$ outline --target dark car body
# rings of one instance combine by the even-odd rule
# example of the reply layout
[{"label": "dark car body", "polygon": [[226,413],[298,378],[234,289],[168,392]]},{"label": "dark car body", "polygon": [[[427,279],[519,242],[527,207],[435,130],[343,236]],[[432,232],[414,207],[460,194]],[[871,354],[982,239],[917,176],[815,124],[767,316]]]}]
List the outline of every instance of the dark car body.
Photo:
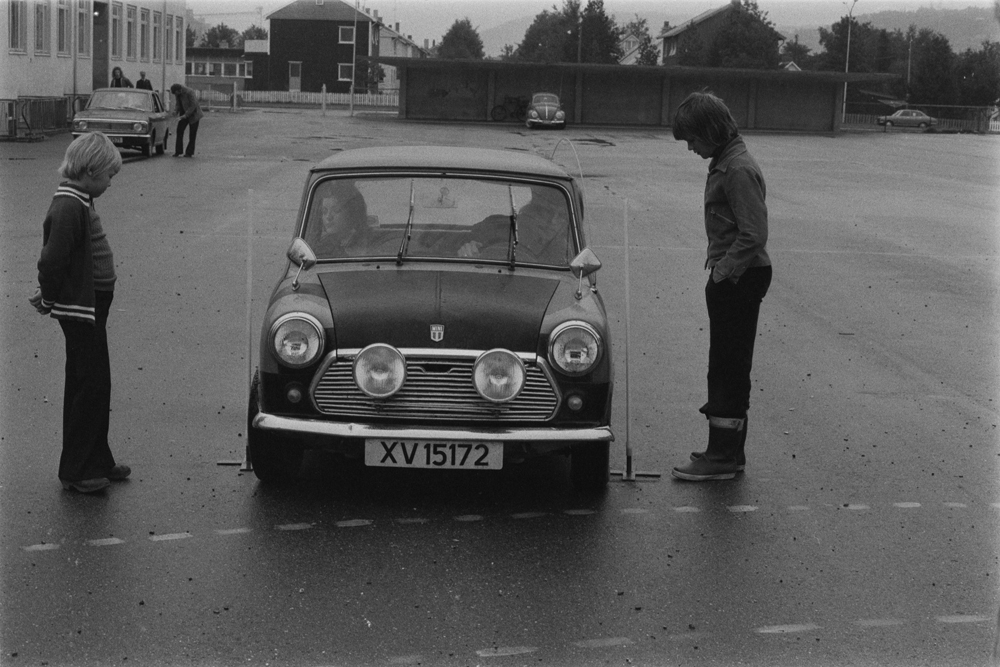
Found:
[{"label": "dark car body", "polygon": [[570,454],[573,482],[581,489],[601,489],[607,484],[613,374],[610,333],[605,308],[593,274],[601,264],[585,244],[582,194],[573,178],[555,164],[535,155],[482,149],[431,147],[390,147],[342,151],[310,170],[283,274],[272,293],[261,330],[259,368],[250,384],[248,453],[261,481],[285,481],[301,467],[303,448],[322,448],[377,466],[498,470],[508,460],[548,454]]},{"label": "dark car body", "polygon": [[558,96],[551,93],[535,93],[529,103],[525,120],[527,128],[542,127],[548,127],[565,128],[566,123],[565,116]]},{"label": "dark car body", "polygon": [[86,132],[99,131],[108,136],[115,145],[122,148],[140,150],[144,155],[161,154],[165,151],[171,131],[176,128],[176,116],[170,113],[156,91],[130,88],[104,88],[93,91],[85,109],[75,114],[72,123],[72,133],[75,138]]},{"label": "dark car body", "polygon": [[893,126],[927,128],[935,125],[939,122],[934,118],[919,110],[913,109],[901,109],[888,116],[880,116],[876,119],[877,124],[889,127]]}]

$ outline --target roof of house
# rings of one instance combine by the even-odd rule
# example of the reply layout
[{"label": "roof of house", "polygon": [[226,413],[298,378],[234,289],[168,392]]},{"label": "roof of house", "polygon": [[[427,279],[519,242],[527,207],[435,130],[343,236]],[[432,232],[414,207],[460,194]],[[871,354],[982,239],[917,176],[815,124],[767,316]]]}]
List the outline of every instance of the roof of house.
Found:
[{"label": "roof of house", "polygon": [[353,5],[349,5],[342,0],[295,0],[289,4],[269,14],[265,19],[272,20],[309,20],[346,21],[373,22],[372,17],[360,11],[356,11]]},{"label": "roof of house", "polygon": [[677,36],[690,28],[707,20],[713,17],[729,11],[735,7],[739,7],[738,3],[729,2],[722,6],[706,11],[687,21],[677,26],[672,27],[668,30],[660,34],[658,38],[667,38]]}]

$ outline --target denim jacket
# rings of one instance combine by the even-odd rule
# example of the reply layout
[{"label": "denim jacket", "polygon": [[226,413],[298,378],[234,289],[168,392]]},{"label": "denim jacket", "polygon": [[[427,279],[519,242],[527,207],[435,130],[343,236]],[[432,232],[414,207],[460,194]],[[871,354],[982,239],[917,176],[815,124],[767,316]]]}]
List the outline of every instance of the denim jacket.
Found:
[{"label": "denim jacket", "polygon": [[708,241],[706,268],[714,269],[713,280],[720,282],[725,279],[736,282],[748,268],[771,265],[770,260],[765,248],[768,232],[765,182],[758,164],[749,153],[742,138],[737,136],[710,163],[705,192],[705,224]]}]

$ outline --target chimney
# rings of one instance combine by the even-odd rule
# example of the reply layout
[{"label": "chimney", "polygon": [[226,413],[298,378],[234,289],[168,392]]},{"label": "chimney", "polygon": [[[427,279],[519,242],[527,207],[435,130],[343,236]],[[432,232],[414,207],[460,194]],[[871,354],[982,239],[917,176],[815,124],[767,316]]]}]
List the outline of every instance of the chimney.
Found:
[{"label": "chimney", "polygon": [[429,47],[429,39],[425,38],[424,41],[424,49],[428,49]]}]

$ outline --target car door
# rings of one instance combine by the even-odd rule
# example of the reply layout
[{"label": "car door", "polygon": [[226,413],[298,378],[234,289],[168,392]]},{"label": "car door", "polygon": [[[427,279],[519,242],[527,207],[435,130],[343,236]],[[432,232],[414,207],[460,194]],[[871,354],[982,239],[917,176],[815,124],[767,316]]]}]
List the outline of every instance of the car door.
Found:
[{"label": "car door", "polygon": [[155,136],[162,140],[168,128],[168,113],[163,105],[157,92],[152,92],[153,104],[153,111],[151,117],[151,123],[155,131]]}]

